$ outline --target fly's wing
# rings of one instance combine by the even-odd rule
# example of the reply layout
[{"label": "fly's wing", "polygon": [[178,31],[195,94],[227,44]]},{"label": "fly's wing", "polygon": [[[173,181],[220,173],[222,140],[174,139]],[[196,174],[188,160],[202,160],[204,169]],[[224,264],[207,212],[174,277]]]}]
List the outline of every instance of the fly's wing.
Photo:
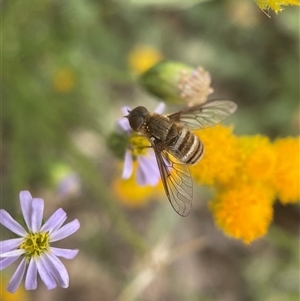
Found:
[{"label": "fly's wing", "polygon": [[[179,160],[167,150],[160,150],[154,146],[154,149],[157,161],[158,166],[165,191],[166,194],[172,206],[177,213],[182,216],[187,216],[189,213],[192,205],[193,191],[192,179],[187,165]],[[172,153],[176,153],[176,149],[172,149]]]},{"label": "fly's wing", "polygon": [[187,126],[188,128],[193,129],[204,128],[212,126],[220,122],[235,112],[238,106],[233,102],[228,100],[216,100],[214,101],[209,101],[203,104],[199,105],[192,106],[175,113],[166,116],[175,122],[179,122]]}]

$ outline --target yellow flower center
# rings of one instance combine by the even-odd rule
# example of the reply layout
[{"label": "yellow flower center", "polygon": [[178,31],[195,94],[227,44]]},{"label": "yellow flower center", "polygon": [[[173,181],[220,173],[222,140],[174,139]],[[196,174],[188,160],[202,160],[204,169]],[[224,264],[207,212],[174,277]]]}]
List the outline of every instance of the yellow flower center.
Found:
[{"label": "yellow flower center", "polygon": [[25,251],[25,255],[28,259],[34,256],[39,256],[43,253],[49,250],[50,243],[49,242],[49,233],[47,232],[45,233],[29,233],[26,237],[24,242],[20,245],[20,249],[24,249]]},{"label": "yellow flower center", "polygon": [[138,135],[134,133],[135,134],[132,134],[129,140],[131,147],[131,152],[134,157],[136,157],[142,155],[146,155],[147,151],[147,150],[150,146],[148,141],[145,137]]}]

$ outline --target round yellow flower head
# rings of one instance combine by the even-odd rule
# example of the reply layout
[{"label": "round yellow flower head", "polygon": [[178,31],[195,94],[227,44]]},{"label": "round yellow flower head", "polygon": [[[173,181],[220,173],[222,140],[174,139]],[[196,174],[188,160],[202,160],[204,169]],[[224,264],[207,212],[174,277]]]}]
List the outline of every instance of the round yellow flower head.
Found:
[{"label": "round yellow flower head", "polygon": [[300,196],[300,137],[289,137],[287,138],[278,139],[274,143],[274,148],[276,152],[278,157],[277,162],[275,169],[274,176],[274,184],[278,194],[279,199],[282,204],[293,203],[299,202]]},{"label": "round yellow flower head", "polygon": [[232,128],[221,125],[216,125],[216,126],[197,131],[195,133],[200,139],[203,142],[205,151],[203,159],[195,165],[190,167],[190,169],[193,179],[200,184],[212,185],[218,183],[224,184],[230,181],[230,180],[235,173],[240,161],[240,152],[238,146],[238,139],[232,132]]},{"label": "round yellow flower head", "polygon": [[213,200],[210,204],[210,208],[214,216],[216,224],[228,235],[241,240],[247,244],[258,238],[259,238],[266,234],[269,225],[272,219],[273,212],[272,201],[275,194],[269,189],[259,185],[251,185],[244,183],[237,183],[237,184],[219,191]]},{"label": "round yellow flower head", "polygon": [[267,137],[259,135],[253,136],[243,136],[239,138],[239,145],[241,150],[242,156],[241,169],[239,172],[243,180],[259,181],[263,181],[265,182],[272,179],[276,162],[276,154],[274,148]]}]

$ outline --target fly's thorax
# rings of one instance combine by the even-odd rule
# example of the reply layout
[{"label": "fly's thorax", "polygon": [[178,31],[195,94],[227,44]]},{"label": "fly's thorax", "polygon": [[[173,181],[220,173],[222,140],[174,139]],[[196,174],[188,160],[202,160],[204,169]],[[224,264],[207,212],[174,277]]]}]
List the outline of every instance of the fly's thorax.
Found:
[{"label": "fly's thorax", "polygon": [[158,140],[161,141],[165,141],[171,127],[172,127],[172,123],[168,117],[166,116],[155,113],[148,115],[142,127],[141,132],[144,136],[150,139],[153,137]]},{"label": "fly's thorax", "polygon": [[203,144],[196,135],[189,130],[185,127],[179,124],[174,123],[170,130],[170,134],[177,131],[179,133],[175,136],[174,136],[168,140],[168,146],[172,151],[171,151],[178,159],[184,163],[189,164],[194,164],[198,162],[202,158],[204,154],[204,148]]}]

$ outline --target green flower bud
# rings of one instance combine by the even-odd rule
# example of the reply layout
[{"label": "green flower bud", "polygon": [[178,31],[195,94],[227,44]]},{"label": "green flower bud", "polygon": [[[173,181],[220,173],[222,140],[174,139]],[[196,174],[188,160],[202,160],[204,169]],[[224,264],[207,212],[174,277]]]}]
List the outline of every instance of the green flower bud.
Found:
[{"label": "green flower bud", "polygon": [[116,157],[120,159],[124,159],[125,152],[129,142],[129,137],[125,132],[123,133],[112,132],[107,138],[106,145],[107,143],[107,146]]},{"label": "green flower bud", "polygon": [[179,104],[185,102],[189,105],[197,104],[205,102],[209,94],[213,92],[213,90],[210,86],[211,80],[209,73],[200,67],[196,69],[178,62],[166,61],[161,61],[155,65],[143,74],[140,79],[141,85],[150,93],[164,100],[169,103]]}]

